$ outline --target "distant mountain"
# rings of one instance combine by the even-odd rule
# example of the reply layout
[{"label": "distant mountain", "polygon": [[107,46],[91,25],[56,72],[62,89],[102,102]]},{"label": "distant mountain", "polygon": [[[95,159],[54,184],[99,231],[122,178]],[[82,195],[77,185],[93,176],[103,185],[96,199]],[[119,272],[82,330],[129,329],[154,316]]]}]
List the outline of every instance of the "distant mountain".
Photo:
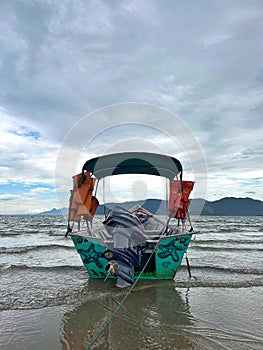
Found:
[{"label": "distant mountain", "polygon": [[44,215],[42,216],[49,215],[47,216],[52,215],[67,215],[68,213],[68,208],[63,208],[59,209],[53,208],[52,210],[41,212],[43,213],[37,214],[40,215]]},{"label": "distant mountain", "polygon": [[219,200],[213,201],[206,201],[201,215],[207,215],[228,216],[244,216],[263,215],[263,202],[259,200],[255,200],[250,198],[241,198],[227,197]]},{"label": "distant mountain", "polygon": [[[120,206],[129,209],[136,205],[140,205],[141,206],[152,213],[165,214],[167,210],[167,206],[166,201],[164,201],[156,199],[145,199],[147,200],[133,201],[121,203],[107,203],[106,206],[106,212],[111,209],[115,206]],[[96,214],[104,214],[105,209],[103,205],[100,205],[97,210]]]},{"label": "distant mountain", "polygon": [[[251,199],[252,198],[241,198],[227,197],[219,200],[213,201],[207,201],[203,199],[191,199],[190,214],[195,215],[200,213],[200,208],[203,208],[201,215],[226,216],[248,216],[263,215],[263,201]],[[108,203],[105,209],[103,205],[99,205],[96,214],[103,215],[105,210],[107,211],[117,205],[121,206],[128,209],[138,204],[142,206],[147,210],[153,213],[166,214],[167,210],[167,202],[155,199],[147,199],[144,201],[129,202],[119,203]],[[38,215],[67,215],[68,211],[68,208],[57,209],[53,208],[52,210],[43,212]]]}]

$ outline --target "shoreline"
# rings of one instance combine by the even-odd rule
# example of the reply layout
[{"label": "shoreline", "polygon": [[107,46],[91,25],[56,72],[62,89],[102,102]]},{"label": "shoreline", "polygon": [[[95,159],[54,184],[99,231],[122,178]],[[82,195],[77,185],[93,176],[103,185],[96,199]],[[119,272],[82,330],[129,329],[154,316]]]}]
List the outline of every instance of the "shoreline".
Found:
[{"label": "shoreline", "polygon": [[[154,316],[166,324],[167,339],[165,340],[169,346],[165,348],[165,342],[155,339],[155,325],[150,323],[143,331],[160,346],[164,345],[163,349],[170,349],[176,338],[181,334],[181,342],[178,348],[187,350],[190,342],[193,349],[223,349],[224,347],[246,349],[246,345],[253,349],[260,350],[263,345],[263,336],[261,328],[256,320],[260,320],[260,310],[254,306],[263,304],[263,287],[235,288],[226,287],[222,288],[204,287],[176,288],[170,283],[162,283],[157,285],[140,285],[129,297],[120,311],[112,320],[109,326],[110,330],[105,330],[101,337],[99,349],[105,349],[109,346],[113,349],[140,349],[141,342],[140,338],[130,343],[129,332],[136,334],[138,325],[136,319],[139,314],[143,312],[150,320],[152,317],[151,310],[155,310]],[[6,350],[26,349],[31,350],[85,349],[88,343],[99,329],[114,307],[120,296],[116,296],[113,289],[110,289],[110,296],[105,288],[103,294],[99,293],[98,298],[70,305],[53,306],[36,309],[29,309],[7,310],[1,311],[1,349]],[[166,305],[173,309],[168,311],[162,307]],[[173,303],[167,301],[167,297],[172,299]],[[148,338],[150,346],[152,340]],[[122,338],[122,345],[118,342]],[[147,344],[143,348],[148,349]],[[130,330],[126,331],[129,325]],[[238,340],[242,335],[242,339]]]}]

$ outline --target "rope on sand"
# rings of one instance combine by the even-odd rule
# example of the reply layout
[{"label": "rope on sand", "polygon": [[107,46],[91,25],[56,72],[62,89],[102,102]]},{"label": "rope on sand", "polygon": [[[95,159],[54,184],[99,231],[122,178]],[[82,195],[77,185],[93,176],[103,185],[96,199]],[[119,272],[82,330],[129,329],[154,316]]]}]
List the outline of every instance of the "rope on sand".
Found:
[{"label": "rope on sand", "polygon": [[90,350],[92,347],[94,345],[101,335],[105,330],[111,321],[120,309],[138,282],[146,267],[150,261],[153,255],[157,249],[162,236],[161,236],[157,242],[155,247],[150,256],[146,262],[143,268],[135,281],[128,290],[127,292],[119,304],[108,318],[102,327],[93,339],[86,349],[86,350]]}]

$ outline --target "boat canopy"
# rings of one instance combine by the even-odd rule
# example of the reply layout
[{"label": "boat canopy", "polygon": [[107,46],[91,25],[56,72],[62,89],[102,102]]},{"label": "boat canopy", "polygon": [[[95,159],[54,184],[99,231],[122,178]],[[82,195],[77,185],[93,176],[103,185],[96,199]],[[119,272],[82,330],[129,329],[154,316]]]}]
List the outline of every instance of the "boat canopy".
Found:
[{"label": "boat canopy", "polygon": [[171,156],[153,153],[139,152],[125,152],[121,153],[117,153],[105,155],[88,160],[84,165],[82,169],[82,175],[84,171],[88,171],[98,179],[108,176],[123,174],[146,174],[166,177],[171,180],[175,178],[179,173],[182,178],[182,166],[179,160]]}]

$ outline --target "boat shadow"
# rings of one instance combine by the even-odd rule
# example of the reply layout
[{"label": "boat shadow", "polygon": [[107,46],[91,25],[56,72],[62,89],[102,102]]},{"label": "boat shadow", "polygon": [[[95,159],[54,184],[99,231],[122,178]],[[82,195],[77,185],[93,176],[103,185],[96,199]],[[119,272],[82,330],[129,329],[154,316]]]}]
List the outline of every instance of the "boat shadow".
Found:
[{"label": "boat shadow", "polygon": [[113,318],[112,314],[117,307],[122,301],[128,290],[116,290],[115,283],[113,280],[103,283],[97,280],[90,280],[89,285],[89,299],[74,308],[74,310],[65,313],[61,325],[61,338],[60,340],[62,349],[86,349],[100,330],[104,327],[106,321],[112,317],[110,322],[92,348],[93,349],[123,349],[127,350],[132,349],[194,349],[196,348],[189,331],[193,326],[193,318],[190,313],[190,308],[187,295],[187,289],[175,290],[174,282],[168,281],[140,281],[126,300],[118,312]]}]

